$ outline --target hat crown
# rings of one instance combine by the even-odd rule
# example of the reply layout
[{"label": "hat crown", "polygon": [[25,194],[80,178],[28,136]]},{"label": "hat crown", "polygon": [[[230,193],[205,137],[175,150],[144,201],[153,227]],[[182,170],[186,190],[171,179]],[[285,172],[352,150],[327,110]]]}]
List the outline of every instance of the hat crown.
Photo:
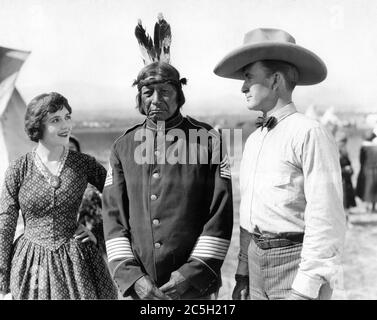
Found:
[{"label": "hat crown", "polygon": [[295,44],[296,42],[294,38],[287,32],[283,30],[279,29],[265,28],[260,28],[252,30],[245,34],[244,39],[244,45],[253,44],[257,43],[270,41],[273,42],[287,42]]},{"label": "hat crown", "polygon": [[269,28],[259,28],[250,31],[245,34],[243,44],[239,46],[226,55],[217,65],[213,72],[219,76],[233,79],[244,80],[243,68],[248,65],[257,61],[268,60],[274,60],[283,61],[292,64],[297,68],[299,75],[297,85],[307,85],[319,83],[325,79],[327,74],[327,69],[325,64],[316,54],[305,48],[296,44],[294,37],[284,30]]}]

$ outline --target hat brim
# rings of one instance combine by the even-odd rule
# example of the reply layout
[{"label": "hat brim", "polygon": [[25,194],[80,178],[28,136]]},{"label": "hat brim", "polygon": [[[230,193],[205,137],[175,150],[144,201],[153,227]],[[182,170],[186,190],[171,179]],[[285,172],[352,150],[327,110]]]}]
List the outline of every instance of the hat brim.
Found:
[{"label": "hat brim", "polygon": [[227,78],[244,80],[243,71],[242,69],[246,66],[257,61],[264,60],[278,60],[287,62],[293,64],[298,70],[299,74],[298,85],[310,85],[319,83],[325,79],[327,75],[327,68],[323,61],[314,53],[298,45],[291,43],[285,43],[269,41],[255,44],[244,45],[232,51],[223,58],[215,67],[214,72],[218,76]]}]

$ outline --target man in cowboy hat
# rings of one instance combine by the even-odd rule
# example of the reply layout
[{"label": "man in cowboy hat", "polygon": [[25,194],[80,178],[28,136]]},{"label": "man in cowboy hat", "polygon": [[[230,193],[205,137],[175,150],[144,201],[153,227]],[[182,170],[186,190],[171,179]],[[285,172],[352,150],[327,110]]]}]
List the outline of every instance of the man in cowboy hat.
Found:
[{"label": "man in cowboy hat", "polygon": [[248,296],[252,299],[330,299],[335,280],[341,275],[341,261],[345,232],[345,216],[342,204],[342,184],[339,157],[334,139],[317,121],[309,119],[297,111],[292,99],[292,92],[296,85],[312,85],[323,81],[327,74],[326,66],[319,57],[312,52],[296,44],[294,38],[285,31],[277,29],[257,29],[246,33],[243,46],[232,51],[221,60],[214,69],[215,74],[228,78],[243,80],[242,92],[246,95],[248,110],[262,111],[263,117],[258,118],[257,129],[249,137],[245,145],[240,171],[241,202],[240,207],[240,252],[233,299],[239,299]]}]

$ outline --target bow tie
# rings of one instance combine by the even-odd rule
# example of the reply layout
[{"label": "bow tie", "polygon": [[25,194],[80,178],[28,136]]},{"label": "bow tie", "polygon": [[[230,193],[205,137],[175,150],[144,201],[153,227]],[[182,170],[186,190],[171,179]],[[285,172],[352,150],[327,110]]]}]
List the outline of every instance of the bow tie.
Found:
[{"label": "bow tie", "polygon": [[268,116],[270,117],[258,117],[256,121],[256,126],[257,128],[261,127],[262,131],[265,126],[268,130],[271,130],[277,123],[277,118],[273,116]]}]

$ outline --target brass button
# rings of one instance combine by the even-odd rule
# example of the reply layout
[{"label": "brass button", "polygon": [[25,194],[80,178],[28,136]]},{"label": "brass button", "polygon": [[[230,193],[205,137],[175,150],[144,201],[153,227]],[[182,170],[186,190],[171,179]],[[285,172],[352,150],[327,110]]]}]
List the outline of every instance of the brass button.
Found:
[{"label": "brass button", "polygon": [[154,153],[157,157],[161,154],[160,153],[159,151],[155,151]]},{"label": "brass button", "polygon": [[153,173],[152,177],[156,179],[157,179],[161,176],[160,175],[158,172],[154,172],[156,173]]},{"label": "brass button", "polygon": [[162,245],[158,242],[157,241],[154,245],[155,248],[160,248],[161,246]]},{"label": "brass button", "polygon": [[151,197],[151,200],[155,201],[153,200],[157,200],[157,195],[153,195],[155,194],[151,195],[150,199]]},{"label": "brass button", "polygon": [[152,223],[154,224],[152,225],[159,225],[160,222],[159,219],[153,219]]}]

